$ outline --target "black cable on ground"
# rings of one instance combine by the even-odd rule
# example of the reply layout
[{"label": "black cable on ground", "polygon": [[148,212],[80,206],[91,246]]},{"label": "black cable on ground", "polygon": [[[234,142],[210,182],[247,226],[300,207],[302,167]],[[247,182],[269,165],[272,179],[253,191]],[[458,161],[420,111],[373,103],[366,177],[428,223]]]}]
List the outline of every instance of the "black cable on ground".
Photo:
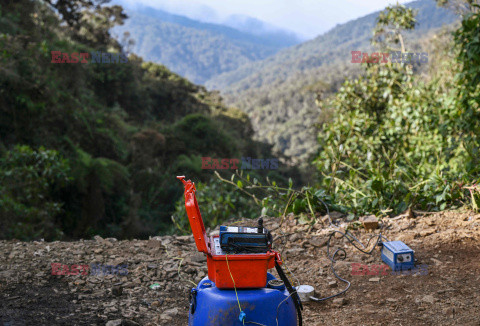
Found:
[{"label": "black cable on ground", "polygon": [[[343,294],[349,290],[351,284],[348,280],[344,279],[337,274],[335,270],[334,266],[337,260],[335,258],[338,252],[343,252],[343,257],[342,255],[341,260],[345,260],[347,256],[346,252],[343,248],[338,248],[330,257],[330,242],[333,236],[337,233],[341,235],[341,238],[345,237],[350,244],[358,250],[366,254],[371,255],[375,248],[382,245],[381,239],[388,241],[382,234],[374,235],[370,237],[366,245],[366,246],[361,242],[351,233],[348,230],[344,233],[338,230],[334,230],[329,236],[327,243],[327,256],[331,262],[331,267],[332,271],[336,278],[343,282],[347,284],[347,287],[343,290],[333,295],[326,297],[322,298],[318,298],[311,296],[310,299],[317,302],[324,301],[338,296]],[[338,229],[339,227],[335,225],[332,221],[330,217],[328,206],[321,200],[327,211],[327,215],[329,219],[330,226]],[[369,246],[372,239],[377,238],[374,246],[368,252],[367,249]],[[356,243],[360,244],[361,248],[356,245]]]},{"label": "black cable on ground", "polygon": [[[303,322],[301,311],[302,309],[303,311],[303,306],[297,292],[296,291],[292,286],[290,282],[277,261],[275,259],[275,267],[281,279],[284,283],[293,300],[297,313],[299,324],[297,325],[302,326]],[[278,306],[277,309],[278,311]]]},{"label": "black cable on ground", "polygon": [[347,283],[347,287],[343,290],[342,291],[330,296],[322,298],[318,298],[311,296],[310,299],[317,302],[324,301],[338,296],[346,292],[350,288],[351,284],[348,280],[341,278],[336,272],[334,268],[335,258],[336,254],[341,250],[344,254],[342,259],[343,261],[346,257],[346,253],[344,249],[340,248],[338,248],[334,253],[332,256],[331,260],[332,262],[331,267],[332,271],[337,278],[342,281],[346,283]]}]

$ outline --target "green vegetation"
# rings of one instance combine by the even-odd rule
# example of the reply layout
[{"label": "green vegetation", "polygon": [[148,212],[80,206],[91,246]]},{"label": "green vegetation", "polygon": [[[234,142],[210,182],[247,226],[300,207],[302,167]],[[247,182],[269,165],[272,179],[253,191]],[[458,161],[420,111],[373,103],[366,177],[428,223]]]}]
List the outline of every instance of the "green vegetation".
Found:
[{"label": "green vegetation", "polygon": [[28,239],[42,237],[58,238],[62,235],[55,220],[63,213],[62,204],[54,201],[55,193],[65,188],[68,182],[69,166],[68,161],[62,158],[58,152],[40,148],[37,152],[26,146],[17,146],[6,153],[0,160],[0,212],[1,216],[0,223],[0,237],[8,238]]},{"label": "green vegetation", "polygon": [[[334,204],[324,190],[319,190],[312,187],[304,187],[300,190],[295,189],[291,177],[288,181],[276,175],[264,177],[265,183],[260,182],[261,178],[257,175],[241,171],[231,175],[231,179],[225,179],[216,172],[216,179],[212,179],[208,184],[200,183],[197,187],[197,199],[205,226],[213,228],[228,219],[243,217],[257,217],[261,215],[278,216],[284,217],[290,213],[297,215],[301,224],[313,222],[317,217],[316,212],[326,212],[327,206],[340,211],[344,208]],[[176,211],[172,218],[176,228],[183,233],[190,233],[188,219],[185,210],[185,201],[180,199],[177,203]],[[279,184],[274,179],[280,180]]]},{"label": "green vegetation", "polygon": [[[226,187],[218,178],[214,178],[207,183],[200,182],[195,184],[198,194],[197,199],[205,226],[206,227],[214,228],[222,222],[228,219],[246,217],[253,217],[257,216],[261,209],[257,207],[253,206],[249,198],[233,187]],[[172,217],[176,231],[180,231],[185,234],[190,234],[190,228],[185,209],[185,202],[183,198],[177,201],[176,210]]]},{"label": "green vegetation", "polygon": [[[253,117],[260,139],[266,134],[287,144],[301,143],[305,136],[317,138],[317,151],[312,163],[301,172],[282,163],[279,170],[240,172],[230,176],[228,171],[201,170],[202,157],[235,158],[246,157],[273,158],[271,146],[254,140],[254,129],[246,112],[224,106],[217,92],[209,92],[159,65],[130,54],[127,63],[107,64],[51,64],[51,51],[125,53],[125,48],[109,35],[112,26],[124,22],[122,7],[101,5],[104,1],[41,1],[19,0],[0,7],[0,238],[34,239],[43,238],[48,240],[90,237],[94,234],[129,238],[188,229],[181,186],[174,176],[183,175],[196,181],[199,201],[206,226],[212,227],[231,217],[296,214],[302,223],[311,223],[328,208],[356,216],[365,214],[394,215],[411,208],[432,211],[468,205],[477,210],[480,204],[480,112],[480,24],[479,5],[470,0],[462,6],[462,20],[453,33],[443,29],[433,36],[412,42],[416,30],[406,32],[424,19],[402,6],[389,6],[367,30],[359,29],[361,36],[374,33],[374,41],[383,49],[428,50],[430,64],[425,67],[393,63],[356,65],[356,75],[342,82],[332,74],[321,79],[307,73],[312,63],[317,72],[327,68],[313,62],[316,40],[297,47],[307,52],[293,60],[304,60],[304,67],[291,65],[296,74],[277,69],[274,78],[260,87],[276,87],[272,96],[286,90],[276,78],[304,76],[283,95],[273,101],[270,95],[257,98],[248,90],[243,91],[245,103],[262,102],[260,113]],[[335,40],[338,51],[357,49],[362,45],[338,33],[340,28],[319,41]],[[272,127],[259,132],[258,125],[274,121]],[[316,102],[319,106],[312,110],[308,101]],[[300,110],[294,102],[305,100]],[[316,125],[316,134],[309,134]],[[299,121],[292,118],[301,113]]]},{"label": "green vegetation", "polygon": [[[462,23],[453,34],[447,31],[437,34],[430,45],[431,63],[428,75],[418,74],[417,67],[404,64],[363,64],[364,73],[359,77],[346,80],[335,94],[318,102],[325,115],[318,134],[319,152],[314,162],[319,173],[316,184],[294,190],[291,180],[288,185],[279,186],[276,182],[262,182],[248,175],[237,174],[228,179],[218,176],[219,180],[231,188],[240,191],[237,195],[249,199],[263,209],[261,213],[283,217],[290,212],[295,214],[302,223],[312,223],[319,214],[326,211],[324,204],[335,210],[347,213],[350,220],[361,215],[393,216],[404,212],[408,209],[435,211],[456,208],[466,205],[478,211],[480,205],[480,189],[477,185],[480,180],[480,103],[479,99],[480,57],[478,37],[480,33],[480,5],[473,4],[462,17]],[[414,28],[414,13],[401,6],[390,6],[380,15],[375,30],[375,42],[383,48],[395,48],[406,36],[399,30]],[[384,37],[389,25],[399,27],[388,37]],[[207,199],[201,207],[212,207],[214,200]],[[210,191],[209,187],[205,186],[201,195]],[[182,210],[177,207],[177,214]]]},{"label": "green vegetation", "polygon": [[174,177],[179,174],[194,175],[196,180],[207,182],[213,171],[201,171],[201,157],[239,157],[243,156],[272,157],[269,146],[252,140],[253,131],[246,113],[223,105],[218,94],[209,92],[157,64],[146,62],[132,54],[127,63],[98,64],[94,63],[51,63],[51,50],[69,53],[100,51],[120,54],[124,49],[108,34],[113,24],[121,24],[125,17],[121,7],[101,5],[85,0],[77,7],[78,1],[37,1],[21,0],[0,6],[0,238],[48,239],[89,237],[94,234],[121,237],[144,237],[172,229],[171,216],[182,193],[181,186]]},{"label": "green vegetation", "polygon": [[299,43],[296,38],[286,33],[258,35],[242,32],[226,26],[199,22],[185,17],[171,14],[157,9],[141,6],[134,9],[126,9],[129,17],[125,21],[124,25],[115,27],[113,32],[122,36],[125,32],[133,42],[131,49],[147,60],[163,64],[173,71],[197,83],[204,83],[213,77],[225,72],[231,71],[250,62],[258,61],[276,53],[281,49]]},{"label": "green vegetation", "polygon": [[[264,60],[247,64],[233,71],[222,74],[211,79],[205,84],[208,88],[221,90],[227,104],[237,107],[248,113],[252,120],[257,139],[274,145],[274,149],[305,162],[309,161],[310,157],[315,154],[318,148],[315,136],[315,126],[318,121],[319,111],[315,103],[337,91],[346,78],[362,75],[363,71],[360,65],[351,63],[351,51],[374,52],[370,41],[379,12],[342,24],[312,40],[284,50]],[[445,8],[437,8],[434,0],[422,0],[409,3],[407,7],[416,10],[417,26],[415,30],[404,34],[407,49],[414,52],[429,52],[425,42],[436,34],[441,27],[458,21],[458,17]],[[328,121],[328,114],[320,112],[323,119],[319,122]],[[418,68],[417,73],[425,72],[424,65]],[[395,49],[400,51],[400,45]]]},{"label": "green vegetation", "polygon": [[[429,81],[414,74],[410,66],[397,64],[375,65],[366,66],[366,76],[346,81],[335,96],[323,102],[324,107],[335,112],[332,120],[324,124],[319,133],[320,153],[315,162],[321,174],[321,182],[336,203],[357,214],[370,213],[388,215],[401,213],[410,207],[423,210],[442,210],[470,203],[477,208],[477,196],[471,195],[466,185],[475,185],[480,179],[479,159],[480,131],[478,87],[478,62],[480,54],[476,40],[480,34],[480,23],[477,6],[473,6],[472,11],[463,17],[462,26],[455,33],[455,41],[450,37],[444,37],[445,43],[439,45],[440,54],[432,62]],[[390,19],[378,21],[379,30],[386,24],[395,24],[405,19],[405,13],[398,15],[391,14],[398,7],[389,7],[384,16]]]}]

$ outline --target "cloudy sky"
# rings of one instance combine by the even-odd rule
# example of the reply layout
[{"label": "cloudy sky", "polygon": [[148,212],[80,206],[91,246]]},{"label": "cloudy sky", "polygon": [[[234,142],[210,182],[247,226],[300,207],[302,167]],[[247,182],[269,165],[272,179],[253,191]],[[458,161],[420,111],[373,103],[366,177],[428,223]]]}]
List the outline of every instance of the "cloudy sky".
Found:
[{"label": "cloudy sky", "polygon": [[[118,0],[129,4],[139,3],[208,22],[220,23],[232,15],[245,15],[256,18],[278,27],[292,31],[305,38],[312,38],[326,31],[339,23],[343,23],[348,21],[385,8],[389,4],[396,3],[397,0],[271,0]],[[400,3],[405,3],[410,1],[399,0]]]}]

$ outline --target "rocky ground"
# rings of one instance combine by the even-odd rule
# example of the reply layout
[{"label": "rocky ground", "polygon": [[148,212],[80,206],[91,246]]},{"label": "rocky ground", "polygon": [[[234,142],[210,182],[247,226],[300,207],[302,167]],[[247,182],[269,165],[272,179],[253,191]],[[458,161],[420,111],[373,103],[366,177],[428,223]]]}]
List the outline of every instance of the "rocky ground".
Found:
[{"label": "rocky ground", "polygon": [[[192,236],[173,236],[155,237],[149,240],[118,241],[111,238],[107,239],[97,238],[73,242],[32,242],[0,241],[0,325],[187,325],[188,305],[188,293],[191,287],[206,275],[206,258],[196,251]],[[352,275],[352,262],[373,267],[382,263],[378,249],[372,255],[366,255],[356,250],[342,238],[331,239],[333,247],[345,248],[347,258],[334,264],[338,273],[351,282],[350,290],[338,298],[319,303],[313,302],[305,304],[304,325],[449,325],[480,325],[480,215],[466,211],[408,216],[383,220],[373,234],[380,232],[390,240],[402,240],[415,250],[417,264],[423,266],[422,272],[411,275],[371,275],[373,269],[366,275]],[[320,217],[314,225],[300,225],[291,215],[280,226],[279,219],[267,219],[266,224],[275,234],[274,247],[280,251],[296,282],[314,286],[317,297],[324,297],[342,290],[345,285],[333,276],[326,253],[326,240],[331,231],[327,218]],[[116,266],[125,265],[123,269],[98,271],[92,276],[92,264]],[[366,241],[372,234],[361,228],[352,232],[362,241]],[[339,214],[332,214],[337,223],[346,228]],[[52,275],[52,264],[67,265],[68,270],[54,265],[54,273],[63,275]],[[89,265],[90,270],[79,268],[71,265]],[[252,221],[242,221],[238,224],[252,224]]]}]

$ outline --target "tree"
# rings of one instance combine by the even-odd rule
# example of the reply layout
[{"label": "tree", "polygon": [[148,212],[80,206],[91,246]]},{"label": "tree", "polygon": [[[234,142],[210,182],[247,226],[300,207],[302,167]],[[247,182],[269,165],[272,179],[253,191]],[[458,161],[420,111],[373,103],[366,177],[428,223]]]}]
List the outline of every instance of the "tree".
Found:
[{"label": "tree", "polygon": [[121,25],[127,17],[122,7],[117,5],[111,6],[106,6],[111,0],[46,0],[46,3],[52,7],[59,15],[62,21],[66,23],[70,28],[70,32],[74,35],[77,40],[85,42],[94,47],[103,46],[111,44],[118,48],[120,47],[115,40],[110,38],[110,29],[117,25]]},{"label": "tree", "polygon": [[412,9],[398,4],[389,6],[379,14],[374,32],[374,36],[372,40],[372,43],[388,50],[397,50],[390,47],[390,43],[396,44],[400,43],[401,47],[401,52],[405,53],[405,45],[403,37],[401,33],[406,30],[411,30],[415,28],[416,21],[415,18],[416,12]]},{"label": "tree", "polygon": [[69,26],[74,27],[79,24],[82,17],[82,11],[98,8],[107,3],[111,0],[94,0],[96,1],[88,0],[44,0],[48,4],[58,12],[64,22],[66,22]]},{"label": "tree", "polygon": [[63,158],[58,152],[40,147],[37,151],[27,146],[17,146],[0,157],[0,238],[9,238],[13,237],[24,240],[28,240],[43,237],[51,240],[61,238],[62,234],[55,220],[62,211],[62,204],[55,199],[55,192],[64,187],[69,181],[69,162]]}]

